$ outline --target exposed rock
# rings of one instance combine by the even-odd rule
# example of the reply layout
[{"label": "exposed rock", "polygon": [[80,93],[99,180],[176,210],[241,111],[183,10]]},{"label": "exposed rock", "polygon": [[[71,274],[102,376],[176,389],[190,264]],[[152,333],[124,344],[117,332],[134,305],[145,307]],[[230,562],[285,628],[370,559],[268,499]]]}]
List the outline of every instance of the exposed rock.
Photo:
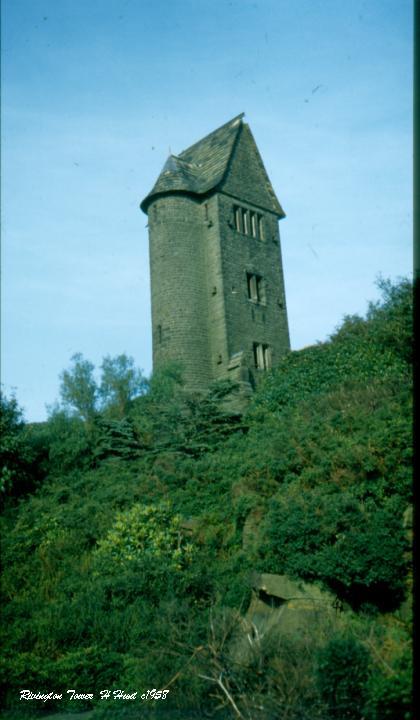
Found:
[{"label": "exposed rock", "polygon": [[242,536],[242,545],[244,549],[252,547],[255,543],[258,537],[258,533],[264,514],[264,507],[259,506],[250,511],[245,521]]},{"label": "exposed rock", "polygon": [[333,613],[339,609],[335,596],[313,584],[304,583],[293,580],[288,575],[264,574],[256,574],[252,579],[253,592],[251,602],[245,618],[261,632],[269,631],[294,632],[315,621],[320,614]]}]

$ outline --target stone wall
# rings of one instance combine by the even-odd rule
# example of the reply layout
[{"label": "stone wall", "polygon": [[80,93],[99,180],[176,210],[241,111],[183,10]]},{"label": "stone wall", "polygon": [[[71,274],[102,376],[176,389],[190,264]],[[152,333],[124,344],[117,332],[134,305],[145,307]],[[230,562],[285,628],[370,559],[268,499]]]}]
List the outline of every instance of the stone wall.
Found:
[{"label": "stone wall", "polygon": [[[228,359],[240,352],[244,353],[245,363],[250,369],[256,382],[262,371],[255,368],[253,349],[254,343],[268,345],[271,350],[271,361],[274,366],[290,347],[280,251],[280,243],[277,216],[249,203],[240,203],[243,208],[258,211],[264,226],[264,240],[237,231],[234,224],[233,209],[237,201],[233,198],[220,193],[219,198],[219,217],[226,330],[228,341]],[[249,299],[247,274],[258,276],[260,283],[261,301]]]},{"label": "stone wall", "polygon": [[[184,368],[186,385],[192,390],[204,389],[212,380],[227,377],[255,385],[265,371],[255,366],[255,343],[265,349],[270,364],[275,365],[290,346],[289,339],[278,221],[284,214],[275,196],[249,128],[244,125],[238,135],[226,176],[220,187],[204,196],[175,191],[155,197],[148,207],[152,301],[153,357],[154,368],[170,360],[179,360]],[[248,217],[248,227],[238,227],[235,217],[236,206]],[[258,278],[258,297],[250,297],[250,276]],[[255,227],[251,228],[252,214]]]},{"label": "stone wall", "polygon": [[207,386],[212,377],[209,357],[207,286],[207,264],[205,259],[203,209],[198,199],[176,194],[154,200],[149,207],[150,261],[152,304],[153,362],[155,368],[170,360],[176,360],[183,364],[186,382],[193,390]]}]

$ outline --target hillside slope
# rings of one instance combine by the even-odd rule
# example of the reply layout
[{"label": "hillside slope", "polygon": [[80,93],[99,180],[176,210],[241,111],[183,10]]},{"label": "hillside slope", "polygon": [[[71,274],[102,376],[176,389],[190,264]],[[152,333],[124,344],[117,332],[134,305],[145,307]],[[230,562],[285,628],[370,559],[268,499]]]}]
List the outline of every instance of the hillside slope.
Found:
[{"label": "hillside slope", "polygon": [[[19,689],[54,690],[73,688],[96,693],[93,701],[47,701],[42,710],[95,708],[94,717],[127,715],[133,704],[110,705],[96,699],[100,689],[115,688],[143,692],[148,688],[170,688],[164,706],[175,711],[222,712],[245,718],[365,718],[372,720],[410,718],[410,598],[411,416],[412,287],[407,280],[395,285],[382,283],[383,301],[370,306],[366,318],[348,317],[328,341],[287,355],[260,387],[244,417],[233,417],[224,411],[223,399],[231,391],[227,384],[215,385],[205,399],[186,395],[176,366],[159,373],[128,402],[120,402],[114,392],[100,410],[88,414],[57,407],[47,424],[29,427],[22,423],[16,403],[2,399],[3,515],[2,689],[11,718],[39,710],[40,702],[19,703]],[[241,629],[251,593],[250,577],[254,571],[277,574],[314,583],[334,594],[342,610],[334,624],[283,639],[274,635],[252,643],[252,658],[239,663],[230,650]]]}]

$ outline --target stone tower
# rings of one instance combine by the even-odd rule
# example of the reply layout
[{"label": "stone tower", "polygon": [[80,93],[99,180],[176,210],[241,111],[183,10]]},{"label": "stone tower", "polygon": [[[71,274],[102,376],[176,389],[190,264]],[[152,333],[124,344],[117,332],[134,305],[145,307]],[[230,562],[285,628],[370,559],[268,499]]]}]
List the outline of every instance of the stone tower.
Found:
[{"label": "stone tower", "polygon": [[290,347],[282,266],[278,222],[285,215],[272,187],[253,137],[241,114],[178,155],[170,155],[151,191],[141,203],[142,210],[148,215],[152,305],[153,359],[154,368],[173,359],[183,364],[186,386],[193,390],[205,389],[212,380],[228,378],[241,383],[245,390],[255,387],[263,372],[273,366]]}]

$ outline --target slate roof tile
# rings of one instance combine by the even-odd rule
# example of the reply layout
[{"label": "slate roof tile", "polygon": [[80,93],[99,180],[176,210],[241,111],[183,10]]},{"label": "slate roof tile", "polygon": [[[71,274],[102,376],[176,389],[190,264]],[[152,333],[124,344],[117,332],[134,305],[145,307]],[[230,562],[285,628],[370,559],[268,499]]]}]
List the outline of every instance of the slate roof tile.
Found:
[{"label": "slate roof tile", "polygon": [[141,203],[141,208],[146,212],[151,199],[158,194],[173,191],[180,191],[203,194],[211,190],[222,181],[226,171],[244,114],[242,113],[208,135],[176,156],[170,154],[155,184],[150,192]]},{"label": "slate roof tile", "polygon": [[[191,193],[199,195],[207,193],[220,185],[225,177],[239,131],[242,125],[243,112],[234,118],[177,155],[170,154],[153,188],[143,200],[140,206],[145,213],[153,197],[170,192],[180,192]],[[272,198],[274,211],[278,213],[280,218],[285,216],[267,177],[267,189]]]}]

